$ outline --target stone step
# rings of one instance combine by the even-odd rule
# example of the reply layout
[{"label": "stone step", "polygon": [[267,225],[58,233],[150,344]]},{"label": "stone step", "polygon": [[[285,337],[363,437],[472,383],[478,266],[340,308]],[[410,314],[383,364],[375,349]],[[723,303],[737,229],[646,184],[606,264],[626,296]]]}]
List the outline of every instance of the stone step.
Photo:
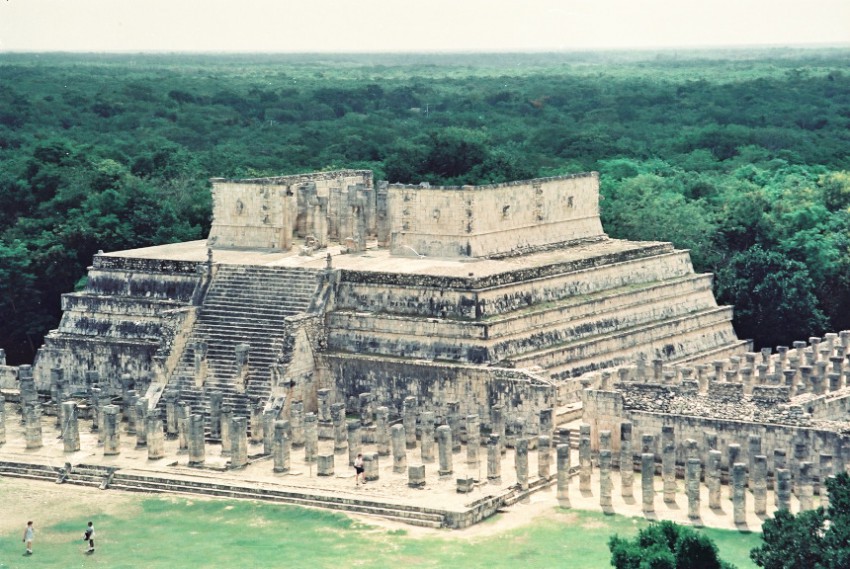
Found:
[{"label": "stone step", "polygon": [[7,461],[0,461],[0,473],[5,476],[55,482],[58,478],[58,471],[51,466]]},{"label": "stone step", "polygon": [[347,498],[297,494],[289,491],[264,488],[256,488],[189,481],[177,479],[160,479],[123,474],[119,472],[114,476],[110,487],[127,491],[162,492],[189,494],[199,494],[238,499],[273,501],[299,506],[338,510],[378,516],[425,527],[439,528],[443,526],[444,516],[438,512],[420,511],[414,508],[408,508],[387,504],[376,503]]}]

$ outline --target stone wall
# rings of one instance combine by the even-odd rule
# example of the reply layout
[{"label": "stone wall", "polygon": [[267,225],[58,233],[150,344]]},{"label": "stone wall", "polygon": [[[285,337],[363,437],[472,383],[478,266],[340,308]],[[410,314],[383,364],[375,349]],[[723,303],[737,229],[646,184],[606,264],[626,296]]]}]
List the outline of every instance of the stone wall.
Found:
[{"label": "stone wall", "polygon": [[391,225],[391,250],[393,254],[457,257],[481,257],[531,251],[549,244],[574,241],[604,236],[599,216],[598,173],[576,175],[484,186],[444,187],[389,185],[388,214]]},{"label": "stone wall", "polygon": [[213,221],[209,237],[210,246],[217,247],[261,248],[288,250],[297,231],[302,234],[311,232],[306,223],[311,197],[322,198],[327,218],[327,232],[338,239],[350,232],[351,214],[347,206],[349,188],[361,188],[370,192],[365,215],[367,225],[373,234],[376,216],[371,170],[343,170],[288,176],[241,180],[212,178]]},{"label": "stone wall", "polygon": [[453,365],[439,362],[421,361],[350,355],[328,355],[323,358],[328,371],[335,384],[335,402],[346,403],[350,409],[349,400],[367,392],[372,393],[378,405],[384,405],[390,408],[391,415],[399,416],[405,396],[417,397],[419,411],[434,411],[438,418],[445,417],[448,403],[458,401],[460,416],[478,414],[483,425],[488,425],[492,405],[504,404],[510,414],[526,417],[531,421],[539,410],[556,406],[556,389],[551,383],[525,370]]},{"label": "stone wall", "polygon": [[50,332],[36,355],[33,374],[39,390],[50,388],[51,369],[61,370],[71,391],[85,388],[88,372],[97,372],[103,388],[119,393],[121,389],[120,376],[128,373],[141,393],[150,384],[157,370],[156,357],[166,360],[176,336],[189,315],[187,311],[204,280],[205,263],[133,258],[100,254],[95,256],[84,291],[62,295],[63,316],[57,329]]}]

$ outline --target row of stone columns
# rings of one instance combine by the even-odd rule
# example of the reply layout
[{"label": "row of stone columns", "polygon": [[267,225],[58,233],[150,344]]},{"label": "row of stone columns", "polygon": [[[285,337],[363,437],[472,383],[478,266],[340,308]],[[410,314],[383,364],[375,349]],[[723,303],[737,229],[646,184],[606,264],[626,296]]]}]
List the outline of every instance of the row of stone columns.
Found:
[{"label": "row of stone columns", "polygon": [[[763,348],[760,353],[748,352],[741,357],[733,356],[726,360],[717,360],[709,364],[699,364],[692,367],[676,365],[668,368],[661,359],[652,360],[652,371],[647,369],[646,361],[639,357],[634,366],[625,366],[617,370],[617,379],[620,383],[635,382],[647,382],[668,384],[693,383],[700,393],[706,393],[711,382],[742,383],[746,394],[750,394],[756,385],[786,386],[792,396],[805,393],[821,395],[829,391],[836,391],[850,385],[850,331],[826,334],[824,338],[812,337],[805,341],[793,342],[793,349],[786,346],[778,346],[774,355],[770,348]],[[610,389],[614,375],[609,371],[602,371],[598,377],[600,388],[604,390]]]},{"label": "row of stone columns", "polygon": [[[747,486],[751,490],[754,513],[764,516],[767,512],[767,456],[759,453],[750,457],[750,465],[739,460],[740,445],[730,445],[729,491],[733,506],[733,517],[736,524],[745,524]],[[642,450],[640,457],[642,508],[645,513],[655,512],[655,485],[656,459],[653,435],[645,434],[641,438]],[[689,518],[699,519],[700,501],[700,483],[703,464],[695,441],[689,440],[685,445],[687,455],[684,472]],[[661,466],[663,499],[665,503],[675,503],[677,488],[675,473],[675,447],[672,428],[664,427],[661,435],[662,449]],[[601,431],[599,456],[600,482],[600,505],[604,511],[611,509],[611,436],[609,431]],[[713,509],[721,508],[721,470],[722,452],[712,449],[707,454],[704,478],[708,491],[709,507]],[[796,467],[795,481],[800,510],[814,509],[814,464],[803,460]],[[785,467],[784,451],[775,453],[775,509],[790,509],[792,470]],[[624,424],[622,429],[620,469],[622,497],[633,496],[633,463],[631,451],[631,424]],[[590,426],[583,424],[580,428],[579,459],[579,487],[582,492],[591,492]],[[566,508],[569,504],[568,488],[569,478],[561,469],[569,469],[569,456],[567,447],[562,452],[560,444],[558,450],[558,501]],[[821,505],[826,505],[828,498],[822,484],[821,493]],[[831,475],[831,470],[825,468],[820,471],[822,480]],[[754,451],[758,447],[751,441]]]}]

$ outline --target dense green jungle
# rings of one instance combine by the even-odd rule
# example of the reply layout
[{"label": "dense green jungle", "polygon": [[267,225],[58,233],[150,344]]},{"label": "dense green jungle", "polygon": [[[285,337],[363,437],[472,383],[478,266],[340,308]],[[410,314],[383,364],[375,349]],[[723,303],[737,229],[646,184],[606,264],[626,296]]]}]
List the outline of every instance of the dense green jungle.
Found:
[{"label": "dense green jungle", "polygon": [[251,177],[343,168],[367,168],[393,183],[478,184],[596,170],[601,176],[603,224],[609,236],[637,240],[662,240],[690,250],[696,271],[714,273],[717,301],[736,305],[735,327],[739,337],[753,339],[756,347],[780,345],[850,327],[850,48],[699,51],[545,53],[534,54],[388,54],[378,55],[0,54],[0,343],[10,364],[30,363],[46,332],[59,324],[61,294],[82,287],[93,253],[205,238],[211,219],[209,177]]}]

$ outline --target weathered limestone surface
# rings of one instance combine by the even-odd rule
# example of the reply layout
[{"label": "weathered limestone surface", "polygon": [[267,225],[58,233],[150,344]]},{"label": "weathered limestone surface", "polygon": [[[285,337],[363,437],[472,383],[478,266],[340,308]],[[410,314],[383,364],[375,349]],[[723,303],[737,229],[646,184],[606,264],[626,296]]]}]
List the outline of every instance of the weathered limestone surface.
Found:
[{"label": "weathered limestone surface", "polygon": [[570,477],[570,447],[566,444],[560,444],[556,446],[557,456],[557,492],[556,496],[560,507],[566,508],[570,507],[569,491]]}]

